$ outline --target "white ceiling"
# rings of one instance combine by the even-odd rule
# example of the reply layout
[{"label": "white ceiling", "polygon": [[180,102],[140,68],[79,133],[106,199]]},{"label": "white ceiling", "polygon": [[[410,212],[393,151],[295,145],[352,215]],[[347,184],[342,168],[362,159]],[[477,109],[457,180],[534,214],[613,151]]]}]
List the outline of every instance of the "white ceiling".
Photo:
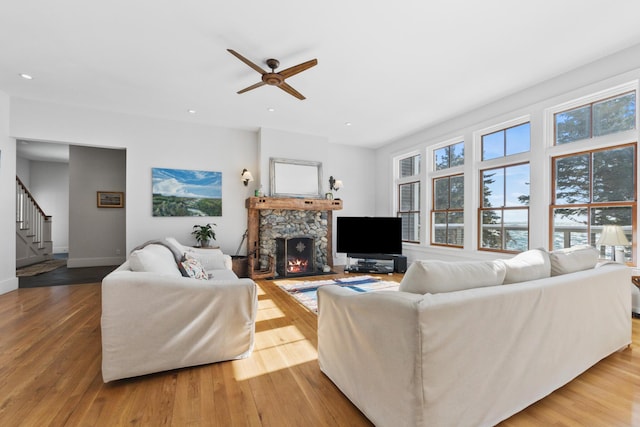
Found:
[{"label": "white ceiling", "polygon": [[[402,0],[398,1],[344,0],[301,1],[135,0],[88,1],[84,0],[5,0],[0,9],[0,90],[13,96],[126,113],[242,129],[271,128],[327,137],[330,143],[375,147],[480,106],[640,42],[640,3],[636,0],[544,0],[521,2],[510,0]],[[273,56],[281,61],[281,70],[316,57],[318,65],[286,81],[308,98],[302,102],[275,87],[265,86],[238,96],[237,91],[259,81],[260,75],[226,51],[230,47],[266,69],[265,60]],[[19,73],[32,74],[33,80],[20,79]]]}]

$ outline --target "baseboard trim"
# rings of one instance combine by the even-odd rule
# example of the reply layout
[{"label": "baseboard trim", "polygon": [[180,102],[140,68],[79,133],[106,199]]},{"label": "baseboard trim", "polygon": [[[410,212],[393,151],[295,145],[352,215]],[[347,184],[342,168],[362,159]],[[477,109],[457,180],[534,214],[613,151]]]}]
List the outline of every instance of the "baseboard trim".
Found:
[{"label": "baseboard trim", "polygon": [[67,262],[67,268],[79,268],[88,267],[109,266],[113,266],[122,264],[126,259],[123,257],[104,257],[102,258],[69,258]]},{"label": "baseboard trim", "polygon": [[13,277],[5,280],[0,281],[0,295],[3,294],[13,291],[18,289],[19,285],[19,281],[17,277]]}]

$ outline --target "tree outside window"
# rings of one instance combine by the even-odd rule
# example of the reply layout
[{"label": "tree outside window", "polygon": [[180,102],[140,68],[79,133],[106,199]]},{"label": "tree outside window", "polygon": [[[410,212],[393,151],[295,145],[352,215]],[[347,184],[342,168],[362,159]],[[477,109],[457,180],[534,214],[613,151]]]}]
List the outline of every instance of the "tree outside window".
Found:
[{"label": "tree outside window", "polygon": [[558,145],[634,129],[636,118],[636,97],[634,91],[596,102],[561,112],[555,114],[555,144]]},{"label": "tree outside window", "polygon": [[432,244],[446,245],[462,247],[464,243],[464,175],[454,175],[436,178],[432,181],[434,186],[433,193],[432,230]]},{"label": "tree outside window", "polygon": [[530,168],[528,163],[488,169],[481,171],[482,192],[481,196],[482,200],[480,211],[480,249],[501,251],[518,252],[527,250],[529,246],[529,228]]},{"label": "tree outside window", "polygon": [[[552,228],[551,245],[552,249],[566,248],[579,244],[596,244],[604,225],[621,225],[629,241],[633,241],[636,204],[635,196],[636,192],[636,144],[629,144],[606,149],[588,151],[553,158],[554,181],[553,186],[553,202],[551,208]],[[627,258],[631,260],[630,248],[625,248]]]}]

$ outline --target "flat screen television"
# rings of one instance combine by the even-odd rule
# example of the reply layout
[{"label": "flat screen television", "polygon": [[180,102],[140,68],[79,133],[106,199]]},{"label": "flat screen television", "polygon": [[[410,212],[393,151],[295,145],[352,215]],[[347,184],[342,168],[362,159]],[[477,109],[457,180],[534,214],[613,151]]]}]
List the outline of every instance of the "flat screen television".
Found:
[{"label": "flat screen television", "polygon": [[337,217],[336,234],[336,252],[345,253],[350,257],[357,258],[376,258],[385,259],[384,255],[402,255],[402,222],[401,218],[395,217]]}]

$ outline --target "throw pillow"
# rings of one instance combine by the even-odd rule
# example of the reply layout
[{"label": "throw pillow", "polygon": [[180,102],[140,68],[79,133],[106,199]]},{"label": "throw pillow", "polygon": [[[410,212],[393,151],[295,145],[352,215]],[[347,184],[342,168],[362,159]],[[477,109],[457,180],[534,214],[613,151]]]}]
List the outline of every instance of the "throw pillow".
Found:
[{"label": "throw pillow", "polygon": [[194,258],[200,261],[204,268],[208,271],[223,269],[226,269],[225,262],[225,257],[223,252],[219,249],[204,249],[186,248],[186,253],[188,257]]},{"label": "throw pillow", "polygon": [[208,280],[208,275],[204,268],[198,259],[187,256],[185,260],[181,263],[183,267],[189,276],[189,277],[201,280]]},{"label": "throw pillow", "polygon": [[551,271],[549,256],[547,252],[541,249],[533,249],[521,253],[510,259],[499,260],[495,262],[502,262],[506,268],[506,272],[504,284],[516,283],[550,277]]},{"label": "throw pillow", "polygon": [[505,268],[503,264],[490,261],[476,261],[458,262],[430,261],[420,260],[412,263],[402,279],[399,289],[401,291],[420,294],[450,292],[480,287],[502,285],[505,275]]},{"label": "throw pillow", "polygon": [[178,277],[182,276],[177,266],[172,253],[169,249],[161,245],[155,244],[150,244],[141,249],[134,250],[129,257],[129,264],[132,271],[141,272],[149,272]]},{"label": "throw pillow", "polygon": [[551,276],[555,276],[594,268],[598,262],[599,256],[599,251],[595,248],[589,245],[578,245],[573,247],[569,248],[552,251],[549,255],[551,266]]}]

